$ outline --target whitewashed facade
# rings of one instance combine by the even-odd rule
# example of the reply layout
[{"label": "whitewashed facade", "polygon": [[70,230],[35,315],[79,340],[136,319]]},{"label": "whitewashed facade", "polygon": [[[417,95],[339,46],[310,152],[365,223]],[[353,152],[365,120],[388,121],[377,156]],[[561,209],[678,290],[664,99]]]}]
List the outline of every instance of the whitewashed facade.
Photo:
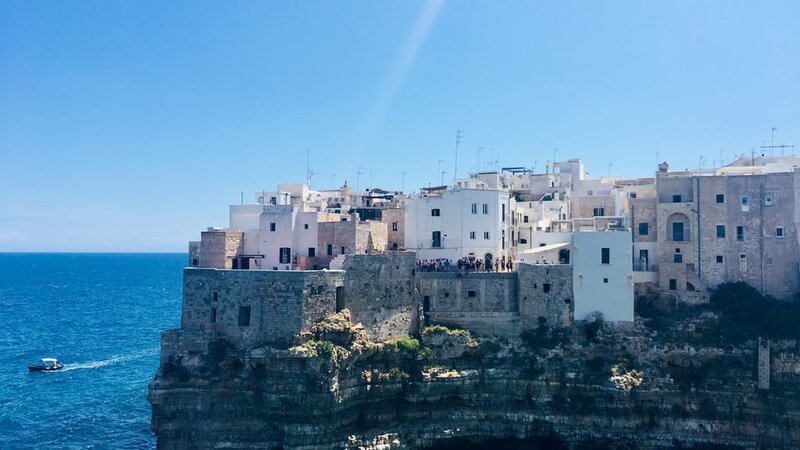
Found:
[{"label": "whitewashed facade", "polygon": [[514,203],[505,190],[488,188],[485,183],[475,180],[462,180],[453,187],[406,200],[405,205],[405,248],[416,251],[419,259],[449,259],[454,262],[463,257],[473,257],[477,259],[512,257],[511,246],[516,237],[516,231],[512,223],[512,213]]}]

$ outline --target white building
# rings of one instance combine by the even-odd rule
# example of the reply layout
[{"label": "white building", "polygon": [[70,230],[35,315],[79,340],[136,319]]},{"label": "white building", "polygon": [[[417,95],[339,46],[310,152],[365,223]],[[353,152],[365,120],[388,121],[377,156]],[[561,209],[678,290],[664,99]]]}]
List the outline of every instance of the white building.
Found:
[{"label": "white building", "polygon": [[582,320],[594,312],[601,312],[606,320],[634,322],[634,296],[632,274],[632,246],[630,230],[615,231],[574,232],[572,236],[571,257],[573,268],[574,316],[576,320]]},{"label": "white building", "polygon": [[471,179],[457,181],[455,185],[446,189],[428,191],[418,197],[409,198],[405,203],[405,248],[416,251],[419,259],[449,259],[454,262],[463,257],[473,257],[477,259],[490,260],[512,256],[511,247],[516,238],[516,231],[512,223],[512,212],[514,203],[506,190],[490,188],[482,181]]}]

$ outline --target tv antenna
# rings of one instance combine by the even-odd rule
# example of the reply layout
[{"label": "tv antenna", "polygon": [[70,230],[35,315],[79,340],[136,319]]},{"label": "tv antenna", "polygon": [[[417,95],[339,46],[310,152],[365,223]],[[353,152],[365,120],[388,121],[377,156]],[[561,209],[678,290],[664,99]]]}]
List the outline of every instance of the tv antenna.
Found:
[{"label": "tv antenna", "polygon": [[776,145],[774,143],[774,134],[777,129],[774,125],[771,129],[771,136],[770,145],[763,145],[759,148],[762,150],[762,154],[765,149],[770,149],[771,156],[774,156],[774,149],[780,149],[781,153],[781,156],[784,156],[784,151],[787,147],[792,149],[792,155],[794,155],[794,145],[792,144],[788,145],[784,144]]},{"label": "tv antenna", "polygon": [[313,176],[319,173],[311,170],[310,165],[310,149],[307,148],[307,156],[306,177],[306,185],[311,186]]},{"label": "tv antenna", "polygon": [[457,177],[458,169],[458,154],[459,146],[462,142],[462,135],[463,131],[459,129],[458,128],[456,132],[455,147],[455,158],[454,177],[454,181]]}]

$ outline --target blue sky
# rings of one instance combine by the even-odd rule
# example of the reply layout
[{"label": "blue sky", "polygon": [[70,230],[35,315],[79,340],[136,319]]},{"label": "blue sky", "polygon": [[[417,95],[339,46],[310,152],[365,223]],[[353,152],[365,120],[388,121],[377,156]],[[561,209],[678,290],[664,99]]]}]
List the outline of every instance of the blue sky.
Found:
[{"label": "blue sky", "polygon": [[460,175],[478,166],[477,151],[482,146],[481,166],[494,159],[500,165],[544,166],[547,159],[580,157],[594,175],[651,176],[658,156],[677,168],[706,167],[764,144],[775,126],[775,143],[800,144],[800,2],[690,1],[612,2],[448,1],[187,2],[109,1],[50,2],[2,0],[0,4],[0,251],[180,251],[206,227],[227,225],[227,205],[284,181],[303,181],[306,171],[306,149],[310,150],[314,188],[355,182],[361,166],[360,188],[372,184],[400,190],[403,171],[407,192],[437,181],[438,164],[453,177],[456,129],[464,130],[458,165]]}]

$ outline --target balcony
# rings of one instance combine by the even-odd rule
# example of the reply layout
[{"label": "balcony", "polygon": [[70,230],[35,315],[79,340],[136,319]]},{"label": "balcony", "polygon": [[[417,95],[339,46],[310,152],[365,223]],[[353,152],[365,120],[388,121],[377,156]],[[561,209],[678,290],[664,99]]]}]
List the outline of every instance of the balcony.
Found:
[{"label": "balcony", "polygon": [[633,271],[638,272],[657,272],[658,270],[658,264],[654,263],[634,263],[633,266]]}]

